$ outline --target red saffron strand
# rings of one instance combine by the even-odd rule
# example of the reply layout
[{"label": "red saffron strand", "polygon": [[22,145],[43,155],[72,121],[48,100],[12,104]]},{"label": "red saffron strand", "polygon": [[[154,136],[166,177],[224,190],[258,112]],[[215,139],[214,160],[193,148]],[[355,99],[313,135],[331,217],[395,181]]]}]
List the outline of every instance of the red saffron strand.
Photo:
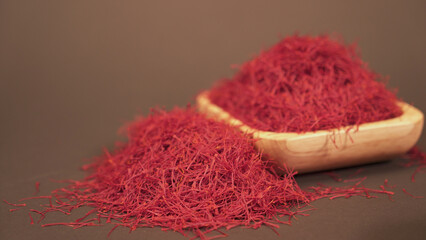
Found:
[{"label": "red saffron strand", "polygon": [[396,185],[389,185],[389,181],[390,180],[386,179],[384,181],[384,186],[392,189],[396,187]]},{"label": "red saffron strand", "polygon": [[24,207],[27,205],[24,203],[20,204],[16,204],[8,202],[7,200],[4,200],[2,201],[9,205],[17,207]]},{"label": "red saffron strand", "polygon": [[94,209],[88,212],[82,217],[76,220],[76,222],[80,222],[90,215],[91,214],[97,211],[97,209]]},{"label": "red saffron strand", "polygon": [[88,223],[75,223],[69,222],[71,223],[62,222],[60,223],[54,223],[44,224],[40,227],[44,227],[59,226],[61,225],[64,226],[76,227],[81,226],[101,226],[100,224]]},{"label": "red saffron strand", "polygon": [[342,180],[342,178],[336,173],[332,171],[328,172],[324,172],[324,174],[329,176],[334,180],[337,182],[341,182]]},{"label": "red saffron strand", "polygon": [[38,180],[35,184],[35,190],[36,188],[34,195],[37,195],[40,191],[39,186],[40,188],[40,183]]},{"label": "red saffron strand", "polygon": [[107,237],[109,238],[113,231],[118,227],[119,227],[119,225],[115,225],[108,233]]},{"label": "red saffron strand", "polygon": [[30,212],[28,212],[28,213],[30,220],[30,224],[34,224],[34,221],[32,217]]},{"label": "red saffron strand", "polygon": [[410,193],[404,188],[401,190],[406,194],[413,198],[424,198],[424,196],[416,196]]},{"label": "red saffron strand", "polygon": [[362,168],[360,168],[356,170],[353,174],[349,175],[349,177],[353,177],[358,175],[365,170]]},{"label": "red saffron strand", "polygon": [[45,218],[45,212],[43,212],[33,209],[28,210],[31,212],[34,212],[40,215],[40,217],[38,221],[36,222],[39,223]]},{"label": "red saffron strand", "polygon": [[411,182],[416,182],[415,177],[418,173],[422,173],[426,172],[424,171],[426,167],[426,153],[421,151],[419,147],[417,146],[416,146],[411,149],[405,154],[405,157],[408,161],[403,164],[404,168],[405,167],[417,166],[414,172],[411,177]]},{"label": "red saffron strand", "polygon": [[50,199],[53,197],[51,196],[36,196],[32,197],[29,197],[20,199],[17,201],[22,201],[34,199],[42,199],[47,198],[45,199]]}]

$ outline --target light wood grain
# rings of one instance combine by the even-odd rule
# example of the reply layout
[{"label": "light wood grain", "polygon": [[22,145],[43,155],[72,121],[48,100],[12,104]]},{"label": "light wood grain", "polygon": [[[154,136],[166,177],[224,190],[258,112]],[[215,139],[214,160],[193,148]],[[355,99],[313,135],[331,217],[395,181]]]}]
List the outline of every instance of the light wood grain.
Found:
[{"label": "light wood grain", "polygon": [[240,129],[243,132],[253,133],[254,138],[260,139],[255,144],[257,149],[262,151],[271,157],[279,165],[285,165],[301,173],[326,170],[364,164],[386,160],[404,153],[414,146],[418,140],[421,134],[424,121],[424,117],[421,111],[410,105],[402,102],[398,103],[403,110],[403,114],[399,117],[387,120],[362,124],[358,128],[350,126],[339,129],[325,130],[300,134],[296,133],[279,133],[256,130],[245,125],[239,120],[234,118],[218,106],[211,103],[207,96],[207,91],[197,96],[197,106],[199,111],[217,120],[221,120]]}]

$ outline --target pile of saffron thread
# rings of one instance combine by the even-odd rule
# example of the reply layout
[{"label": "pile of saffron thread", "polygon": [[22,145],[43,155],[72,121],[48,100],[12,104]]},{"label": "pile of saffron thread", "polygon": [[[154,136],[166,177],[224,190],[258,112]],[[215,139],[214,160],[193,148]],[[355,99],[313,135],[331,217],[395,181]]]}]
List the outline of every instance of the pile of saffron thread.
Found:
[{"label": "pile of saffron thread", "polygon": [[[253,139],[226,124],[211,120],[189,108],[185,109],[176,108],[170,112],[155,110],[147,117],[142,117],[125,127],[129,142],[119,144],[116,150],[111,153],[107,151],[92,163],[83,167],[90,174],[81,181],[69,180],[69,185],[52,191],[51,195],[26,198],[16,204],[4,201],[15,208],[9,210],[14,212],[27,205],[21,202],[31,199],[47,199],[48,203],[40,209],[29,209],[30,224],[34,224],[33,214],[40,214],[38,223],[44,220],[49,212],[59,212],[70,215],[73,210],[84,206],[93,208],[75,221],[43,223],[43,227],[61,225],[76,228],[101,225],[105,222],[113,225],[110,233],[119,226],[128,227],[132,231],[140,227],[151,227],[158,226],[165,230],[174,230],[187,236],[188,231],[202,239],[210,239],[227,236],[220,228],[228,229],[241,225],[251,228],[257,228],[264,224],[274,230],[279,227],[279,223],[291,224],[291,219],[296,215],[307,215],[305,211],[312,210],[308,206],[312,201],[322,198],[331,198],[358,196],[371,197],[375,194],[394,195],[385,189],[378,190],[367,188],[363,185],[364,178],[350,180],[355,184],[341,187],[314,186],[302,191],[294,179],[295,173],[286,169],[287,174],[280,176],[275,173],[274,169],[253,147]],[[41,183],[36,182],[36,194]]]},{"label": "pile of saffron thread", "polygon": [[397,99],[394,93],[386,89],[383,77],[369,70],[367,64],[360,59],[356,45],[346,46],[339,41],[326,36],[319,36],[315,37],[295,35],[285,38],[269,49],[242,65],[237,73],[230,79],[225,79],[212,88],[209,93],[209,99],[214,103],[247,125],[258,130],[280,132],[303,132],[330,129],[393,118],[403,114],[396,104]]},{"label": "pile of saffron thread", "polygon": [[[117,226],[126,226],[133,230],[139,227],[148,227],[157,226],[184,233],[184,229],[191,231],[197,236],[203,237],[207,233],[222,227],[229,228],[240,225],[256,228],[264,224],[275,226],[278,221],[278,215],[294,216],[297,206],[306,204],[308,200],[293,178],[293,172],[280,177],[261,158],[261,154],[254,149],[250,138],[229,126],[210,120],[190,109],[181,110],[177,108],[169,113],[157,109],[148,117],[139,119],[127,126],[128,141],[111,154],[107,152],[94,163],[85,167],[91,174],[82,181],[75,181],[67,187],[53,191],[57,205],[50,207],[67,212],[78,206],[90,206],[95,208],[100,218],[106,218],[108,222],[115,220]],[[74,227],[79,222],[68,224]]]}]

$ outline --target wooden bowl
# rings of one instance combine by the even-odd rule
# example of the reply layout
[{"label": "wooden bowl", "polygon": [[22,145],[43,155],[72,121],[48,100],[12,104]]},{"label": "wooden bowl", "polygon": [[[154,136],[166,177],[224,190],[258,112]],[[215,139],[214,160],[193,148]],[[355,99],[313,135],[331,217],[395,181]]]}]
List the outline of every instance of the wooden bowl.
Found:
[{"label": "wooden bowl", "polygon": [[208,97],[208,92],[202,92],[196,99],[198,110],[208,116],[218,120],[223,120],[229,124],[238,127],[242,132],[252,133],[254,138],[259,140],[254,144],[258,150],[262,151],[272,158],[279,165],[286,165],[298,172],[302,173],[325,170],[383,161],[402,154],[406,152],[416,144],[422,132],[424,117],[421,111],[404,102],[397,103],[401,106],[403,113],[400,117],[386,120],[362,124],[358,127],[350,126],[339,129],[323,130],[312,132],[308,132],[300,134],[296,133],[280,133],[264,131],[260,131],[243,124],[240,120],[234,118],[228,113],[218,106],[211,103]]}]

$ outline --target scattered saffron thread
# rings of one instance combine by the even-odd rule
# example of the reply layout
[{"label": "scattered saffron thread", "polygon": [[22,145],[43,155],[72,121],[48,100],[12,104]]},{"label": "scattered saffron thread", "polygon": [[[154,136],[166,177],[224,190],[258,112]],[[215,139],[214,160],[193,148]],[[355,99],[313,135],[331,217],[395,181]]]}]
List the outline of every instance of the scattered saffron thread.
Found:
[{"label": "scattered saffron thread", "polygon": [[386,179],[384,181],[384,186],[392,189],[396,187],[396,185],[389,185],[389,181],[390,180]]},{"label": "scattered saffron thread", "polygon": [[328,171],[330,172],[324,172],[324,174],[330,176],[333,180],[337,182],[341,182],[342,180],[342,178],[336,173],[332,171]]},{"label": "scattered saffron thread", "polygon": [[30,212],[28,212],[28,213],[30,220],[30,224],[34,224],[34,221],[32,217]]},{"label": "scattered saffron thread", "polygon": [[38,180],[35,184],[35,191],[34,195],[37,195],[40,191],[39,186],[40,188],[40,183]]},{"label": "scattered saffron thread", "polygon": [[2,201],[9,205],[17,207],[24,207],[27,205],[25,203],[19,204],[17,204],[11,203],[5,200]]},{"label": "scattered saffron thread", "polygon": [[406,194],[413,198],[425,198],[422,196],[416,196],[410,193],[404,188],[401,190]]},{"label": "scattered saffron thread", "polygon": [[426,171],[426,155],[425,153],[421,151],[419,147],[416,146],[406,153],[405,157],[408,161],[402,164],[405,167],[417,166],[414,172],[411,177],[411,181],[414,182],[416,181],[415,178],[418,173],[425,173]]},{"label": "scattered saffron thread", "polygon": [[358,168],[353,174],[349,175],[349,177],[353,177],[358,175],[365,170],[362,168]]}]

